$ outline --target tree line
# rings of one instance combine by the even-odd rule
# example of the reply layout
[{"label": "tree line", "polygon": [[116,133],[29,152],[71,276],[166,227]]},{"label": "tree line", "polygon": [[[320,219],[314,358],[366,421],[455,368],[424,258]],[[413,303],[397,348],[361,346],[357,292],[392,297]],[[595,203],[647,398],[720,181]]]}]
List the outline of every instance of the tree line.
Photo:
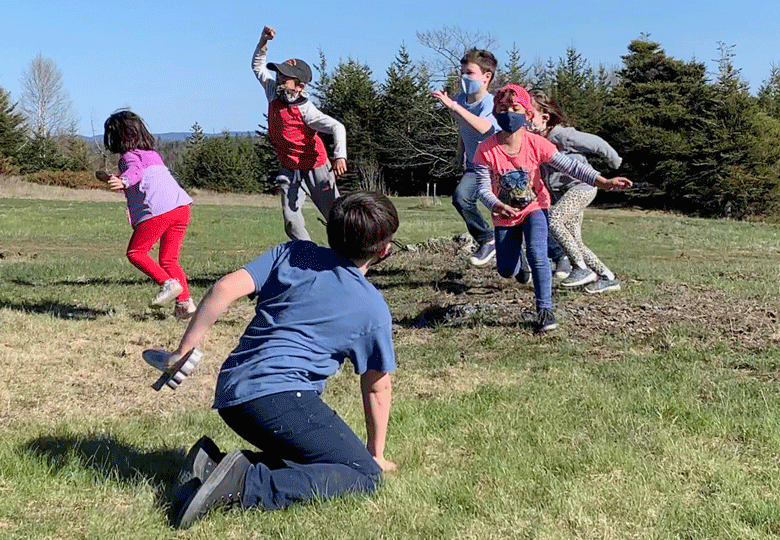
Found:
[{"label": "tree line", "polygon": [[[494,87],[515,83],[542,90],[553,96],[576,128],[605,138],[623,157],[622,169],[608,173],[627,176],[636,182],[634,190],[599,195],[602,201],[673,210],[695,215],[743,217],[753,215],[776,215],[780,209],[780,148],[776,143],[780,134],[780,68],[774,66],[754,97],[734,64],[733,47],[720,43],[717,76],[709,77],[703,62],[680,60],[667,55],[659,44],[643,36],[629,43],[620,67],[594,66],[571,46],[560,59],[526,66],[514,46],[495,76]],[[450,115],[430,94],[435,89],[444,88],[451,94],[458,92],[459,58],[470,45],[491,50],[492,36],[445,27],[441,30],[417,33],[419,41],[435,53],[433,61],[414,62],[402,44],[381,82],[376,81],[370,67],[349,57],[330,70],[324,53],[320,52],[317,79],[308,88],[321,110],[346,125],[350,170],[340,181],[343,190],[370,189],[401,195],[420,195],[434,181],[440,194],[451,193],[459,175],[456,163],[457,127]],[[183,186],[224,191],[272,191],[276,160],[264,126],[260,126],[254,135],[205,137],[197,122],[186,142],[159,141],[161,154]],[[0,173],[26,173],[41,169],[86,170],[108,162],[98,145],[89,146],[71,133],[33,126],[28,108],[21,110],[0,87]]]}]

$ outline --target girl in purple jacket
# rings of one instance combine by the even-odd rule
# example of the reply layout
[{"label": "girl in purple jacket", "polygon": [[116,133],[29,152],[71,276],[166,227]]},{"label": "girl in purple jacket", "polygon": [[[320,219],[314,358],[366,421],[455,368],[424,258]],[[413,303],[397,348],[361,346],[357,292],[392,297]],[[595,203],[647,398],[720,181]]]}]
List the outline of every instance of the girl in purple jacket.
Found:
[{"label": "girl in purple jacket", "polygon": [[[154,149],[155,141],[141,117],[128,110],[120,110],[111,115],[106,121],[104,127],[104,145],[110,152],[121,155],[118,165],[118,176],[110,175],[107,181],[112,190],[123,191],[127,200],[128,213],[133,232],[126,253],[130,262],[162,287],[150,303],[151,307],[161,307],[176,299],[174,316],[180,319],[190,318],[196,307],[188,291],[187,278],[178,261],[180,250],[190,218],[190,206],[193,201],[175,180],[159,155]],[[149,252],[159,239],[159,263],[149,256]]]}]

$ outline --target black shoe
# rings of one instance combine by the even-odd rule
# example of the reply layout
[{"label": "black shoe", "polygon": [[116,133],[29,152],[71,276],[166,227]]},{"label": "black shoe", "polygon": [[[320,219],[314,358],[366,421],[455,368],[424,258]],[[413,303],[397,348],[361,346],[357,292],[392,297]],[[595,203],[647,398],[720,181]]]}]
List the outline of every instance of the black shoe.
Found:
[{"label": "black shoe", "polygon": [[209,437],[203,436],[189,451],[181,470],[171,492],[171,506],[174,510],[173,517],[177,517],[181,507],[211,474],[225,455]]},{"label": "black shoe", "polygon": [[537,325],[535,329],[535,333],[540,334],[554,329],[558,327],[558,324],[551,308],[542,308],[538,310],[537,321]]},{"label": "black shoe", "polygon": [[241,498],[244,492],[244,485],[246,473],[250,465],[249,461],[242,451],[233,451],[226,455],[199,488],[182,507],[179,516],[174,524],[175,528],[188,528],[212,509],[219,507],[233,507],[241,504]]},{"label": "black shoe", "polygon": [[521,284],[527,284],[531,283],[532,275],[530,271],[521,268],[515,277],[516,280]]}]

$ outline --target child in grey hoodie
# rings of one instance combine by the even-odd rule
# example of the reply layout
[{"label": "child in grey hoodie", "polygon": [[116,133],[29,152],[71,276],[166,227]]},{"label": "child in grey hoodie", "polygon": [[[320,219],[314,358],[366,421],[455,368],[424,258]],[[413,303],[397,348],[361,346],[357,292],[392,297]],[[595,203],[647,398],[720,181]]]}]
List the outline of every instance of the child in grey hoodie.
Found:
[{"label": "child in grey hoodie", "polygon": [[[566,252],[572,265],[572,270],[569,276],[561,282],[561,286],[570,287],[585,285],[586,292],[593,294],[620,289],[620,283],[612,272],[582,241],[582,226],[585,208],[592,202],[597,193],[597,188],[545,166],[541,172],[550,190],[564,193],[550,210],[549,219],[550,231]],[[564,114],[551,98],[541,91],[533,91],[532,95],[535,112],[533,122],[535,130],[556,145],[560,152],[575,160],[587,163],[586,155],[596,155],[604,158],[611,167],[618,168],[623,160],[608,143],[598,136],[582,132],[568,126]]]}]

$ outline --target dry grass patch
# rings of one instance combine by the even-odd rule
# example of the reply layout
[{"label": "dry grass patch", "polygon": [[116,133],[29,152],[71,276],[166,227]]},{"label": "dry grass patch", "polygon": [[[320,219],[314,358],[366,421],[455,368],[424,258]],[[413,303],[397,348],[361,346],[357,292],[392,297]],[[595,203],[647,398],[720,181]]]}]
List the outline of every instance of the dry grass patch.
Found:
[{"label": "dry grass patch", "polygon": [[[26,181],[19,177],[0,176],[0,198],[33,199],[87,202],[120,202],[125,199],[121,194],[103,189],[76,189],[60,186],[44,185]],[[196,204],[239,206],[272,207],[280,206],[278,196],[265,194],[219,193],[194,189],[189,192]]]}]

